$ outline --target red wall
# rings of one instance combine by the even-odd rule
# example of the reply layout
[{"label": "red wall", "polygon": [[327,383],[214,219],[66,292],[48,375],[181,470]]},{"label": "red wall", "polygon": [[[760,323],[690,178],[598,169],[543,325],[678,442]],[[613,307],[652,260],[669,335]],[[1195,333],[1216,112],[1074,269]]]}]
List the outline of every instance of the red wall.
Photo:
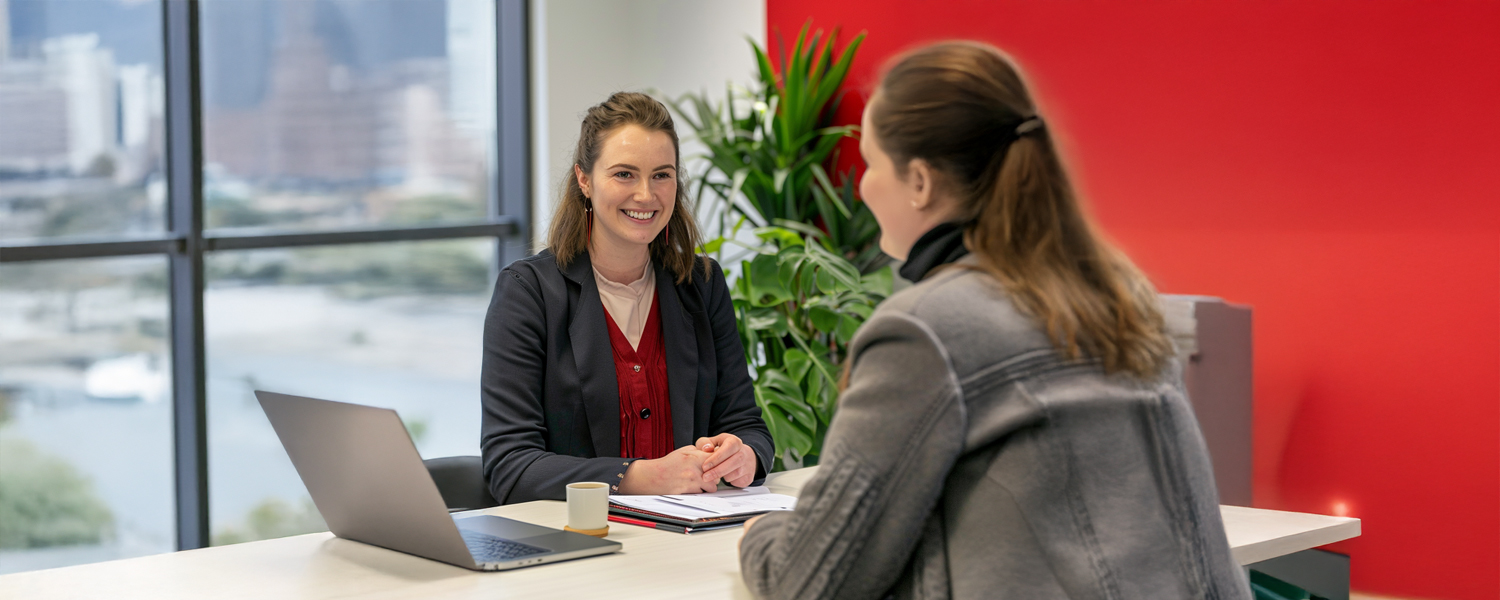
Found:
[{"label": "red wall", "polygon": [[1166,291],[1215,295],[1255,307],[1256,363],[1256,504],[1261,507],[1354,516],[1363,519],[1364,536],[1332,548],[1352,554],[1354,589],[1393,597],[1500,598],[1500,49],[1500,3],[1338,0],[1174,1],[1123,3],[1068,1],[767,0],[771,41],[781,32],[789,43],[803,23],[869,34],[855,67],[843,121],[853,123],[882,62],[907,47],[943,38],[988,40],[1013,54],[1028,72],[1050,127],[1062,134],[1076,174],[1102,225]]}]

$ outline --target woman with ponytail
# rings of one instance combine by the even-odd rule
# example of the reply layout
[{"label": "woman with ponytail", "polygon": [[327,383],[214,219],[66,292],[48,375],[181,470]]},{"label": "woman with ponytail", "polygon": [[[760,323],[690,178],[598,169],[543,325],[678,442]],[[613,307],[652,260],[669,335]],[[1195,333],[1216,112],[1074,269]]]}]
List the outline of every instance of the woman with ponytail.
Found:
[{"label": "woman with ponytail", "polygon": [[740,545],[742,577],[761,598],[1149,598],[1248,599],[1246,576],[1232,559],[1220,516],[1211,467],[1151,285],[1126,257],[1100,237],[1080,205],[1045,120],[1012,62],[993,46],[955,41],[922,48],[895,59],[864,111],[860,150],[867,164],[860,191],[882,227],[881,249],[904,262],[900,273],[916,284],[885,301],[851,341],[845,390],[824,445],[820,470],[804,488],[794,512],[769,514],[748,524]]},{"label": "woman with ponytail", "polygon": [[481,446],[484,474],[490,493],[501,503],[564,498],[567,483],[606,482],[614,494],[682,494],[716,490],[719,480],[741,488],[761,480],[771,463],[772,441],[755,400],[729,292],[718,263],[695,254],[699,235],[679,180],[680,152],[672,118],[661,102],[639,93],[618,93],[586,112],[563,195],[553,214],[547,250],[509,265],[499,275],[485,324],[481,391],[482,415]]}]

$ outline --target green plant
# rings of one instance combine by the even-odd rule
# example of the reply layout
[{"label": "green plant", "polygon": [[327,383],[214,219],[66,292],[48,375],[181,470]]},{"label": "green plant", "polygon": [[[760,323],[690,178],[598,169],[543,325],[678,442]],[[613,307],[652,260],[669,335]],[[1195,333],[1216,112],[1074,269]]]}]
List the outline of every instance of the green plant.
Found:
[{"label": "green plant", "polygon": [[108,507],[98,496],[91,482],[71,464],[61,458],[42,452],[26,439],[0,439],[0,549],[8,550],[84,544],[98,544],[108,540],[114,535],[114,518]]},{"label": "green plant", "polygon": [[743,263],[731,292],[747,360],[755,373],[754,392],[775,444],[773,471],[785,468],[788,461],[805,467],[816,464],[828,426],[834,414],[839,391],[840,369],[850,340],[878,303],[890,295],[894,276],[889,265],[862,276],[850,261],[796,231],[780,227],[765,227],[754,231],[762,243],[751,248],[757,254]]},{"label": "green plant", "polygon": [[836,186],[826,169],[837,163],[840,141],[855,136],[857,125],[831,125],[842,95],[842,87],[854,57],[865,36],[861,32],[840,51],[835,46],[838,30],[824,38],[820,30],[808,38],[810,24],[801,30],[789,54],[782,53],[780,74],[775,70],[767,53],[751,40],[760,76],[751,89],[730,84],[724,102],[716,102],[703,93],[686,95],[669,103],[707,150],[700,158],[705,165],[691,192],[698,206],[707,206],[702,222],[718,224],[721,233],[740,218],[759,226],[775,225],[818,234],[819,244],[850,259],[863,272],[874,271],[888,262],[877,247],[878,226],[866,205],[857,196],[853,173],[843,173]]},{"label": "green plant", "polygon": [[[851,337],[882,299],[890,295],[893,275],[877,245],[878,224],[857,194],[852,171],[841,175],[836,186],[827,169],[838,162],[839,143],[855,136],[858,126],[833,124],[845,79],[864,34],[860,34],[840,50],[836,46],[838,32],[809,34],[810,25],[804,26],[787,54],[784,46],[778,74],[767,53],[752,41],[759,78],[749,89],[730,84],[724,102],[715,102],[703,94],[690,94],[670,103],[705,148],[692,192],[707,224],[716,224],[720,237],[705,244],[702,251],[722,256],[727,244],[745,245],[752,257],[735,267],[733,260],[725,261],[736,274],[730,289],[747,360],[755,376],[754,393],[775,442],[775,469],[816,464],[837,403],[840,371]],[[754,224],[757,244],[744,244],[734,239],[746,223]]]}]

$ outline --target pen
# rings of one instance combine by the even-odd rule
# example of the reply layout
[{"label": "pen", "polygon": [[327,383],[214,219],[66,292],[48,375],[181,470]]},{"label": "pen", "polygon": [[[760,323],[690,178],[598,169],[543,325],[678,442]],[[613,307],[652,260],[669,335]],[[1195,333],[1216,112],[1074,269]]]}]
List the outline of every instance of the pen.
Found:
[{"label": "pen", "polygon": [[687,533],[690,529],[686,527],[635,519],[614,515],[609,515],[608,520],[610,521],[634,525],[679,533]]}]

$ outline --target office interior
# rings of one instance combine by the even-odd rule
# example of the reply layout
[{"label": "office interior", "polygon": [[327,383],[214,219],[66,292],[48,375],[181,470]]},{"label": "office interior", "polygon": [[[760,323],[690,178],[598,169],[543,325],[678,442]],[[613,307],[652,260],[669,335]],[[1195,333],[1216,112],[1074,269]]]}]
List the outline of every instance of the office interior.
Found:
[{"label": "office interior", "polygon": [[[963,37],[1000,46],[1025,68],[1098,224],[1166,294],[1216,298],[1246,310],[1247,401],[1224,426],[1244,441],[1240,495],[1245,506],[1361,519],[1363,534],[1322,549],[1346,557],[1351,597],[1379,600],[1472,599],[1500,597],[1500,168],[1500,4],[1493,2],[1042,2],[1003,0],[0,0],[0,576],[327,531],[251,391],[268,389],[398,409],[422,457],[478,455],[480,331],[498,269],[539,249],[586,109],[619,89],[673,100],[692,94],[745,109],[758,72],[752,45],[776,54],[806,29],[846,44],[863,34],[832,122],[854,125],[885,61],[922,42]],[[835,177],[858,176],[857,151],[847,141],[829,167]],[[685,163],[706,149],[687,136]]]}]

